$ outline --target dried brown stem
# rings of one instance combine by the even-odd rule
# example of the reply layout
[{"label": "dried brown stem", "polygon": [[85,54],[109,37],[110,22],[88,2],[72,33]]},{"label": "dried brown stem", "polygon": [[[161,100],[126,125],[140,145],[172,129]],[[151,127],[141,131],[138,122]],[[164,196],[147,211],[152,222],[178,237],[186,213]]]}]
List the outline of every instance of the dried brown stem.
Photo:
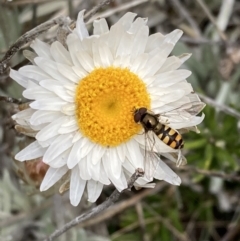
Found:
[{"label": "dried brown stem", "polygon": [[163,223],[166,228],[170,230],[170,232],[178,239],[176,240],[185,241],[191,241],[185,232],[181,232],[175,228],[167,218],[164,218],[151,207],[148,204],[144,203],[144,206],[148,211],[149,212],[157,218],[159,222]]},{"label": "dried brown stem", "polygon": [[176,13],[180,14],[182,17],[186,19],[186,20],[190,25],[193,29],[196,35],[196,37],[200,38],[201,36],[201,32],[196,22],[191,16],[187,9],[183,6],[182,2],[178,0],[170,0],[171,5],[172,4],[176,11]]},{"label": "dried brown stem", "polygon": [[47,200],[38,207],[34,209],[31,210],[31,213],[24,212],[22,213],[17,214],[7,218],[0,221],[0,230],[5,227],[7,227],[15,224],[20,223],[26,220],[28,220],[34,218],[42,213],[43,213],[44,210],[49,208],[52,204],[52,200]]},{"label": "dried brown stem", "polygon": [[108,10],[102,13],[94,15],[94,16],[89,19],[88,23],[90,23],[94,21],[95,19],[100,18],[105,18],[110,16],[116,13],[123,11],[125,11],[130,8],[135,7],[146,2],[148,2],[148,0],[136,0],[134,1],[129,1],[123,4],[119,5],[119,6]]},{"label": "dried brown stem", "polygon": [[224,42],[228,41],[227,40],[227,37],[223,31],[219,28],[213,15],[212,14],[209,10],[207,6],[203,0],[196,0],[203,10],[209,19],[216,28],[218,32],[219,35]]},{"label": "dried brown stem", "polygon": [[240,176],[233,175],[231,174],[227,174],[222,172],[214,171],[205,170],[196,168],[197,167],[189,166],[184,166],[177,169],[181,169],[187,171],[195,172],[206,176],[213,177],[218,177],[226,180],[240,182]]},{"label": "dried brown stem", "polygon": [[0,101],[3,101],[8,103],[21,104],[23,103],[21,99],[17,99],[10,97],[0,96]]},{"label": "dried brown stem", "polygon": [[222,104],[217,103],[216,101],[208,97],[198,93],[198,95],[203,101],[204,102],[209,105],[221,111],[238,119],[240,119],[240,113],[232,108]]},{"label": "dried brown stem", "polygon": [[60,18],[50,20],[44,23],[39,25],[31,30],[22,35],[8,50],[1,61],[0,62],[0,74],[2,74],[7,70],[9,61],[13,56],[15,54],[25,45],[27,44],[36,38],[36,37],[45,32],[49,29],[55,25],[64,26],[62,25],[67,25],[69,24],[71,20],[68,18],[64,17],[60,17]]},{"label": "dried brown stem", "polygon": [[90,17],[91,17],[95,14],[104,6],[109,4],[114,0],[105,0],[99,3],[99,4],[94,7],[89,11],[85,14],[84,19],[86,19],[86,20]]},{"label": "dried brown stem", "polygon": [[90,219],[83,222],[78,226],[82,227],[82,228],[94,225],[104,221],[112,217],[126,209],[130,207],[135,205],[137,202],[150,195],[153,195],[164,189],[167,185],[168,184],[164,182],[161,182],[157,183],[154,189],[146,189],[143,191],[137,194],[136,194],[129,199],[116,204],[108,209],[101,213],[102,214],[97,216],[93,219]]},{"label": "dried brown stem", "polygon": [[141,202],[138,202],[135,207],[136,209],[137,214],[138,218],[139,226],[141,231],[142,237],[142,241],[147,241],[149,240],[148,236],[146,232],[146,226],[145,222],[143,209],[142,204]]},{"label": "dried brown stem", "polygon": [[[58,237],[62,234],[64,233],[71,228],[83,222],[84,221],[96,216],[98,214],[104,210],[111,206],[118,200],[121,193],[119,191],[115,190],[108,199],[101,204],[95,207],[89,211],[77,217],[71,221],[65,224],[62,228],[57,230],[48,237],[49,238],[44,239],[44,241],[51,241]],[[131,189],[134,183],[138,178],[138,177],[143,176],[144,173],[142,169],[140,168],[138,168],[135,172],[130,178],[128,182],[128,188],[126,189]]]}]

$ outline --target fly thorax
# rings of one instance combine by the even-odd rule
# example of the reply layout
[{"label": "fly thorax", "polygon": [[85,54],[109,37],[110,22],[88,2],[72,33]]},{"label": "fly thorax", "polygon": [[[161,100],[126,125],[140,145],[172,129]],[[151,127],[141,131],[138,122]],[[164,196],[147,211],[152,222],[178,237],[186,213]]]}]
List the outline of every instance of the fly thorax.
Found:
[{"label": "fly thorax", "polygon": [[154,129],[158,124],[159,123],[157,117],[149,114],[147,114],[143,116],[142,121],[143,126],[144,124],[145,129],[150,130],[154,130]]},{"label": "fly thorax", "polygon": [[162,132],[163,124],[162,125],[159,121],[158,123],[155,127],[154,130],[153,130],[156,135],[160,134]]}]

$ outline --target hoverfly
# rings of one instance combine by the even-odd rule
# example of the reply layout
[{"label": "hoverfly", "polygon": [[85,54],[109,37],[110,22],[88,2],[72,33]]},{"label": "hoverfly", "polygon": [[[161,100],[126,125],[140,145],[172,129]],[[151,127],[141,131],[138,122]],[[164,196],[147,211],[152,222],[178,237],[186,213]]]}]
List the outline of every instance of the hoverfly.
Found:
[{"label": "hoverfly", "polygon": [[[185,158],[181,153],[181,150],[184,146],[184,142],[182,136],[180,132],[172,128],[168,124],[167,117],[170,116],[169,112],[172,112],[179,117],[184,119],[191,115],[191,116],[196,115],[204,108],[205,104],[201,102],[196,101],[188,104],[183,105],[170,111],[160,114],[156,114],[144,107],[134,108],[133,115],[135,122],[142,125],[145,135],[145,171],[145,175],[147,179],[151,179],[159,164],[161,169],[165,171],[169,177],[169,183],[171,178],[175,178],[176,174],[163,162],[159,161],[160,157],[159,153],[165,157],[173,161],[177,159],[176,166],[185,165],[187,162]],[[162,153],[163,146],[165,144],[169,147],[168,152]],[[182,113],[186,113],[185,117]],[[166,117],[165,121],[162,117]],[[180,130],[184,132],[184,129]],[[178,113],[178,109],[180,110]]]},{"label": "hoverfly", "polygon": [[144,107],[140,107],[140,108],[135,110],[134,116],[134,120],[136,123],[140,123],[143,127],[145,131],[145,132],[152,131],[155,133],[157,137],[167,145],[174,149],[181,149],[184,147],[184,143],[181,134],[177,131],[166,125],[161,123],[160,122],[158,118],[160,116],[159,114],[155,114]]}]

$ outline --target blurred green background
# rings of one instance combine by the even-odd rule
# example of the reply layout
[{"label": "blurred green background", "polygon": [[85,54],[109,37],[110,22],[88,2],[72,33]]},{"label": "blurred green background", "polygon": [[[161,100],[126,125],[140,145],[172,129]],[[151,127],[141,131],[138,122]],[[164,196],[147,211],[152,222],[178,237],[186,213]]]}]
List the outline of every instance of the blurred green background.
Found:
[{"label": "blurred green background", "polygon": [[[151,1],[143,0],[127,1],[115,0],[99,9],[97,15],[107,17],[109,26],[116,22],[126,11],[136,12],[140,17],[147,17],[151,34],[158,32],[165,34],[177,28],[184,30],[184,35],[176,46],[172,54],[192,53],[192,57],[182,66],[192,71],[192,75],[188,80],[207,106],[204,110],[205,116],[203,123],[199,126],[200,134],[190,133],[184,135],[186,143],[184,151],[188,161],[187,166],[174,169],[182,179],[181,187],[172,186],[159,181],[155,189],[126,192],[122,194],[119,202],[90,222],[86,222],[68,231],[56,240],[87,241],[127,240],[132,241],[235,241],[240,240],[240,190],[239,186],[240,178],[239,166],[240,160],[240,67],[240,0],[159,0]],[[17,165],[12,158],[14,152],[22,147],[29,140],[13,131],[13,124],[10,118],[16,111],[15,105],[0,101],[0,241],[31,241],[40,240],[78,215],[94,206],[83,199],[78,207],[72,207],[69,203],[67,194],[61,196],[56,194],[45,197],[39,194],[35,187],[39,185],[26,179],[26,167]],[[91,10],[101,2],[96,0],[16,0],[10,1],[0,0],[0,59],[8,49],[23,33],[52,18],[60,16],[69,16],[75,20],[78,12],[82,9]],[[0,95],[21,98],[22,88],[6,75],[0,76]],[[11,61],[11,67],[17,69],[27,63],[20,50]],[[111,186],[105,188],[96,204],[103,202],[115,189]],[[55,32],[52,30],[42,36],[45,41],[51,42]],[[92,26],[88,24],[90,32]]]}]

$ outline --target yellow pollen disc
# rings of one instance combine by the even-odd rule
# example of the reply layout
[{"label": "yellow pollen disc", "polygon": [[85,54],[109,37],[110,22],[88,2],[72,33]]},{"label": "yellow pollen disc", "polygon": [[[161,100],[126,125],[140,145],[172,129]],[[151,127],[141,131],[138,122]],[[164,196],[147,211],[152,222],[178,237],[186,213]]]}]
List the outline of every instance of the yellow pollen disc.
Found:
[{"label": "yellow pollen disc", "polygon": [[134,122],[133,113],[134,107],[150,107],[150,98],[144,83],[137,75],[129,71],[129,69],[125,69],[114,67],[110,67],[106,68],[99,68],[94,70],[87,76],[80,81],[77,87],[75,99],[76,103],[76,116],[79,127],[84,136],[88,137],[90,140],[103,146],[117,146],[129,140],[133,135],[138,134],[142,127]]}]

